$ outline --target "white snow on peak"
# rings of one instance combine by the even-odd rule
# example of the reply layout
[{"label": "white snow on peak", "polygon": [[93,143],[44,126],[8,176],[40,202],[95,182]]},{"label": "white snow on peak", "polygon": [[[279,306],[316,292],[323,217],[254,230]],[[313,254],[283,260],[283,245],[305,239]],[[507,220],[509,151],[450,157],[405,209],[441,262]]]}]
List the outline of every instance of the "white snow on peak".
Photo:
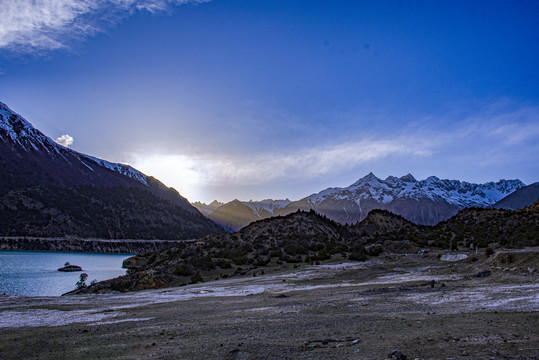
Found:
[{"label": "white snow on peak", "polygon": [[362,186],[368,184],[368,185],[377,186],[381,181],[380,179],[375,176],[371,171],[369,174],[364,177],[360,179],[355,183],[350,186],[351,187],[358,186]]},{"label": "white snow on peak", "polygon": [[4,142],[11,141],[27,151],[33,149],[39,151],[45,151],[48,153],[59,153],[59,149],[57,148],[57,144],[38,130],[34,128],[31,124],[22,117],[14,112],[6,105],[0,102],[0,130],[0,137]]},{"label": "white snow on peak", "polygon": [[311,195],[305,199],[307,200],[307,201],[313,205],[315,205],[321,202],[327,198],[342,190],[341,188],[329,188],[327,189],[322,191],[316,194]]},{"label": "white snow on peak", "polygon": [[424,180],[417,181],[410,173],[400,178],[390,176],[383,180],[376,177],[373,173],[369,174],[348,187],[344,188],[329,188],[318,193],[311,195],[303,200],[315,205],[328,199],[335,200],[348,200],[360,204],[362,200],[370,199],[376,201],[380,204],[387,204],[396,199],[430,199],[436,201],[444,201],[459,208],[476,206],[483,207],[491,205],[518,189],[526,185],[519,180],[503,180],[481,184],[476,184],[454,180],[440,179],[435,176],[431,176]]},{"label": "white snow on peak", "polygon": [[79,153],[73,150],[63,147],[32,126],[27,120],[13,111],[4,103],[0,102],[0,137],[4,142],[11,141],[27,151],[33,150],[46,152],[50,155],[59,155],[67,161],[64,154],[69,153],[79,159],[83,165],[94,171],[92,164],[84,161],[86,159],[96,163],[101,166],[130,177],[148,186],[147,176],[128,165],[113,163],[87,155]]}]

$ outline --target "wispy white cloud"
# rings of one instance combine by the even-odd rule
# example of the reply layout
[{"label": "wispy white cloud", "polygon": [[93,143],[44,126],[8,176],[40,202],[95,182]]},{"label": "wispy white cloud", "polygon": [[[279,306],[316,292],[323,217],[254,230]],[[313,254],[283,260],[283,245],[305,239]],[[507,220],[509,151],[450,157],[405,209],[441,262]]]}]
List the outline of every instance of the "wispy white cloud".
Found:
[{"label": "wispy white cloud", "polygon": [[67,134],[65,134],[55,139],[55,142],[65,147],[68,147],[74,143],[74,141],[73,137]]},{"label": "wispy white cloud", "polygon": [[500,109],[498,105],[479,114],[474,114],[460,121],[454,129],[448,134],[455,140],[461,142],[467,140],[476,144],[483,144],[493,149],[498,149],[505,152],[508,148],[519,146],[523,146],[535,143],[539,137],[539,106],[523,106],[507,109]]},{"label": "wispy white cloud", "polygon": [[68,47],[69,40],[91,36],[102,30],[107,23],[113,23],[137,11],[145,11],[153,13],[165,10],[171,6],[189,3],[202,3],[210,0],[0,0],[0,49],[4,48],[19,52],[37,52]]},{"label": "wispy white cloud", "polygon": [[227,183],[239,185],[256,185],[276,181],[293,180],[307,177],[312,178],[348,170],[373,161],[378,161],[390,156],[409,156],[420,157],[427,156],[431,153],[430,144],[414,139],[395,138],[387,140],[364,140],[342,144],[320,149],[305,149],[292,153],[269,153],[253,155],[235,156],[214,154],[184,155],[164,154],[142,155],[133,155],[129,162],[137,168],[150,174],[154,174],[167,183],[171,184],[181,182],[183,189],[188,181],[198,184],[218,185]]},{"label": "wispy white cloud", "polygon": [[443,119],[445,124],[449,124],[442,129],[430,128],[423,128],[415,134],[421,138],[428,139],[433,144],[432,148],[434,152],[433,159],[446,163],[448,167],[452,166],[465,167],[475,167],[479,169],[496,168],[502,168],[519,164],[536,164],[536,160],[539,155],[539,106],[514,103],[502,100],[465,117],[453,119]]}]

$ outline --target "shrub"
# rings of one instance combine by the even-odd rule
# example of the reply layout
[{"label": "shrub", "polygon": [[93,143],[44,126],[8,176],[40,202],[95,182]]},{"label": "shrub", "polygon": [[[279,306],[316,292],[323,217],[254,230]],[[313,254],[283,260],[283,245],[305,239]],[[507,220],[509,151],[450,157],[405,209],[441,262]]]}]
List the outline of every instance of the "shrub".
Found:
[{"label": "shrub", "polygon": [[228,269],[232,267],[231,263],[225,259],[221,258],[214,261],[216,266],[220,267],[222,269]]},{"label": "shrub", "polygon": [[204,270],[210,270],[215,269],[216,265],[210,255],[205,255],[207,256],[198,257],[194,257],[190,259],[190,263],[196,268],[198,268]]},{"label": "shrub", "polygon": [[183,263],[178,265],[177,265],[175,269],[174,270],[174,274],[181,276],[188,276],[193,274],[194,272],[194,268],[190,265]]},{"label": "shrub", "polygon": [[360,249],[353,252],[349,255],[348,259],[354,261],[366,261],[367,259],[367,252],[365,248],[362,245]]},{"label": "shrub", "polygon": [[255,263],[254,261],[253,266],[259,267],[260,266],[265,266],[272,260],[268,257],[264,259],[260,257],[258,257],[255,259]]},{"label": "shrub", "polygon": [[501,259],[501,263],[506,264],[510,264],[514,262],[514,258],[513,254],[505,254]]},{"label": "shrub", "polygon": [[191,278],[191,284],[195,284],[199,282],[203,282],[204,281],[202,277],[199,272],[198,270]]}]

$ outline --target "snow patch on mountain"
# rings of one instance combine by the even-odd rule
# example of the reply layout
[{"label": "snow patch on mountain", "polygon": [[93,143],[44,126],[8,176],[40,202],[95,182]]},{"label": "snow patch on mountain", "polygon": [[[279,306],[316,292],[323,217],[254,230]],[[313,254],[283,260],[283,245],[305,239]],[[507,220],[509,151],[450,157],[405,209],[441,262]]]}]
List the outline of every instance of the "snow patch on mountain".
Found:
[{"label": "snow patch on mountain", "polygon": [[[329,188],[327,189],[322,191],[316,194],[314,194],[304,199],[309,203],[312,205],[315,205],[332,196],[339,192],[339,191],[343,189],[340,188]],[[341,194],[342,198],[346,196]]]},{"label": "snow patch on mountain", "polygon": [[114,163],[87,155],[82,155],[85,157],[95,162],[104,167],[132,178],[148,186],[147,176],[139,171],[126,164]]},{"label": "snow patch on mountain", "polygon": [[[83,165],[93,171],[92,164],[96,163],[99,165],[129,177],[148,186],[147,176],[130,166],[124,164],[112,163],[104,160],[80,153],[62,146],[57,143],[32,126],[27,120],[13,111],[6,105],[0,102],[0,137],[5,143],[10,141],[21,147],[26,151],[34,150],[37,151],[44,151],[53,156],[59,155],[68,161],[61,153],[70,153],[80,160]],[[84,160],[92,160],[89,162]]]}]

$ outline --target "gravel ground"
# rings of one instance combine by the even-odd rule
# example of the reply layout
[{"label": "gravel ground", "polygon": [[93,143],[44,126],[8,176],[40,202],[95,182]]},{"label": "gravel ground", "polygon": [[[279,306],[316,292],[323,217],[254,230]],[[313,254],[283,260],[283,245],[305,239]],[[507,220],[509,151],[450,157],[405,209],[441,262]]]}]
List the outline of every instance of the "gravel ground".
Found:
[{"label": "gravel ground", "polygon": [[[539,277],[530,266],[535,266],[539,256],[538,249],[529,249],[518,254],[518,267],[504,267],[492,260],[442,262],[433,254],[426,257],[412,256],[388,256],[361,263],[327,264],[275,272],[267,271],[265,275],[254,277],[241,277],[169,289],[143,291],[135,293],[32,298],[0,295],[0,358],[5,359],[385,359],[394,349],[404,353],[410,359],[539,359]],[[473,276],[487,270],[491,271],[489,275]]]}]

